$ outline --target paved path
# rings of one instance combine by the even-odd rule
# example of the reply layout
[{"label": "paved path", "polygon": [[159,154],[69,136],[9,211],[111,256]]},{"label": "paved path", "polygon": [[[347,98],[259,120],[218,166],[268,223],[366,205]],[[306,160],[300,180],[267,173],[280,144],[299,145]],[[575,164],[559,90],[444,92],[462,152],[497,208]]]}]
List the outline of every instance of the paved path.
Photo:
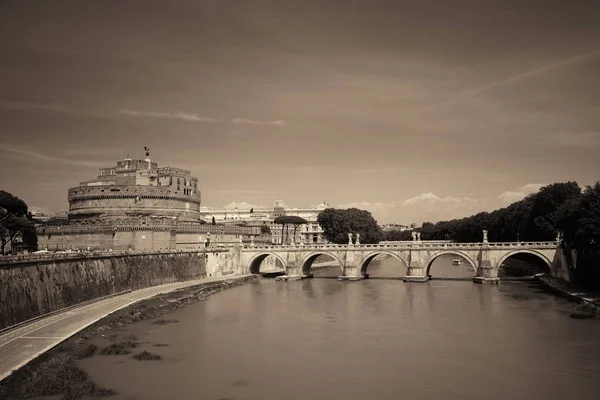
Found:
[{"label": "paved path", "polygon": [[0,381],[10,375],[11,373],[78,332],[108,315],[120,309],[142,300],[164,293],[173,291],[182,288],[208,282],[220,281],[239,277],[237,276],[226,276],[224,277],[212,278],[167,284],[130,292],[122,295],[105,299],[43,318],[9,331],[0,336]]}]

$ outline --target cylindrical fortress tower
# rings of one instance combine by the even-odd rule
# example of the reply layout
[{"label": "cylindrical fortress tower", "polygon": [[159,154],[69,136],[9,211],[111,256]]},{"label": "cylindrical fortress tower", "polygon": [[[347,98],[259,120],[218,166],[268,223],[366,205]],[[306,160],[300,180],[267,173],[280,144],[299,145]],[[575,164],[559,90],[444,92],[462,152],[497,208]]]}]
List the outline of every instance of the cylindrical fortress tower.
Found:
[{"label": "cylindrical fortress tower", "polygon": [[189,171],[173,167],[160,167],[149,159],[149,149],[146,149],[146,158],[142,160],[132,160],[129,156],[114,167],[101,169],[97,179],[81,183],[68,191],[69,211],[69,218],[72,223],[83,223],[156,219],[176,219],[180,221],[200,221],[200,213],[201,195],[198,189],[197,178],[192,176]]}]

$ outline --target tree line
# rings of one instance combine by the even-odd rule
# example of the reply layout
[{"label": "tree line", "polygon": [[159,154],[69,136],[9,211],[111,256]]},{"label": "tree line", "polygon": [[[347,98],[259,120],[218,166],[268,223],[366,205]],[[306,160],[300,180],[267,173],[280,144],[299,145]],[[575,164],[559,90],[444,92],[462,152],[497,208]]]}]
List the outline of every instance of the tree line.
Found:
[{"label": "tree line", "polygon": [[[425,222],[415,230],[421,233],[421,240],[450,240],[456,242],[481,242],[483,229],[488,231],[488,240],[492,242],[539,241],[554,241],[558,233],[562,234],[562,245],[566,250],[565,255],[577,254],[577,267],[572,278],[580,285],[589,288],[600,289],[600,181],[583,189],[576,182],[553,183],[543,187],[537,192],[506,207],[490,212],[482,212],[468,217],[433,223]],[[361,243],[377,243],[382,240],[393,241],[405,241],[412,240],[412,230],[403,231],[395,230],[383,232],[369,211],[352,208],[347,210],[335,209],[326,209],[319,214],[318,221],[323,230],[325,238],[333,243],[340,244],[348,243],[348,233],[360,233]]]},{"label": "tree line", "polygon": [[[481,242],[483,229],[488,231],[488,240],[492,242],[541,241],[553,241],[560,231],[563,235],[563,242],[567,247],[580,250],[595,248],[600,237],[600,182],[583,189],[575,182],[549,184],[535,193],[506,207],[490,212],[482,212],[468,217],[435,223],[425,222],[417,229],[421,234],[421,240],[451,240],[457,242]],[[391,231],[384,234],[385,240],[411,240],[411,231]]]},{"label": "tree line", "polygon": [[[562,246],[567,250],[575,250],[577,255],[577,267],[574,272],[574,281],[587,288],[600,289],[600,182],[582,189],[576,182],[566,182],[547,185],[535,193],[506,207],[490,212],[482,212],[469,217],[434,223],[426,222],[419,228],[422,240],[451,240],[457,242],[480,242],[482,238],[482,230],[488,230],[488,240],[492,242],[543,241],[555,240],[559,231],[562,235]],[[384,234],[385,240],[411,240],[411,231],[391,231]],[[573,252],[567,251],[565,255],[570,256]]]}]

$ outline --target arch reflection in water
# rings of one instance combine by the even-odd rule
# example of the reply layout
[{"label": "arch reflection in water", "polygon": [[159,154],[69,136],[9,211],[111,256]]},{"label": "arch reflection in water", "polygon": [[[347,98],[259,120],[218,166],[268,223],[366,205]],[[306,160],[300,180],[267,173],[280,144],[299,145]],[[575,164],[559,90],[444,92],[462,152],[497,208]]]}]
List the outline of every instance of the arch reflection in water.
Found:
[{"label": "arch reflection in water", "polygon": [[401,278],[407,275],[408,263],[396,254],[392,252],[378,251],[367,255],[362,262],[360,270],[362,276],[366,278],[384,277],[397,278]]},{"label": "arch reflection in water", "polygon": [[550,274],[554,267],[552,261],[550,260],[544,255],[536,251],[528,250],[516,250],[502,257],[498,262],[498,273],[500,277],[529,277],[539,273]]},{"label": "arch reflection in water", "polygon": [[[426,270],[426,274],[432,278],[469,280],[476,276],[477,270],[477,261],[457,251],[445,251],[445,252],[433,255],[432,259],[429,263]],[[461,260],[457,264],[456,260]]]},{"label": "arch reflection in water", "polygon": [[285,272],[285,262],[278,254],[265,252],[257,255],[250,261],[249,273],[254,274],[268,273],[281,272]]},{"label": "arch reflection in water", "polygon": [[[309,255],[304,259],[302,261],[302,271],[303,275],[308,276],[313,276],[315,271],[325,268],[330,269],[337,271],[338,276],[343,275],[343,263],[338,257],[331,253],[325,252],[317,252]],[[326,266],[322,265],[326,263]]]}]

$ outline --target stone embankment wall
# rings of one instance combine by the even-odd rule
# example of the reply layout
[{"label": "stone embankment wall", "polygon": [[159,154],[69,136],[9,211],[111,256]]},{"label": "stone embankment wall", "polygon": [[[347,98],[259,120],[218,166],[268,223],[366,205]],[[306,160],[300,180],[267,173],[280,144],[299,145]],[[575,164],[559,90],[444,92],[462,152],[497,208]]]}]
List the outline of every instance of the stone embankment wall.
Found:
[{"label": "stone embankment wall", "polygon": [[53,255],[44,257],[14,258],[8,257],[0,260],[0,329],[57,310],[101,297],[129,290],[134,290],[169,283],[203,278],[207,276],[207,269],[212,276],[228,275],[234,273],[227,270],[232,264],[219,265],[222,268],[215,268],[220,252],[154,252],[154,253],[86,254]]}]

